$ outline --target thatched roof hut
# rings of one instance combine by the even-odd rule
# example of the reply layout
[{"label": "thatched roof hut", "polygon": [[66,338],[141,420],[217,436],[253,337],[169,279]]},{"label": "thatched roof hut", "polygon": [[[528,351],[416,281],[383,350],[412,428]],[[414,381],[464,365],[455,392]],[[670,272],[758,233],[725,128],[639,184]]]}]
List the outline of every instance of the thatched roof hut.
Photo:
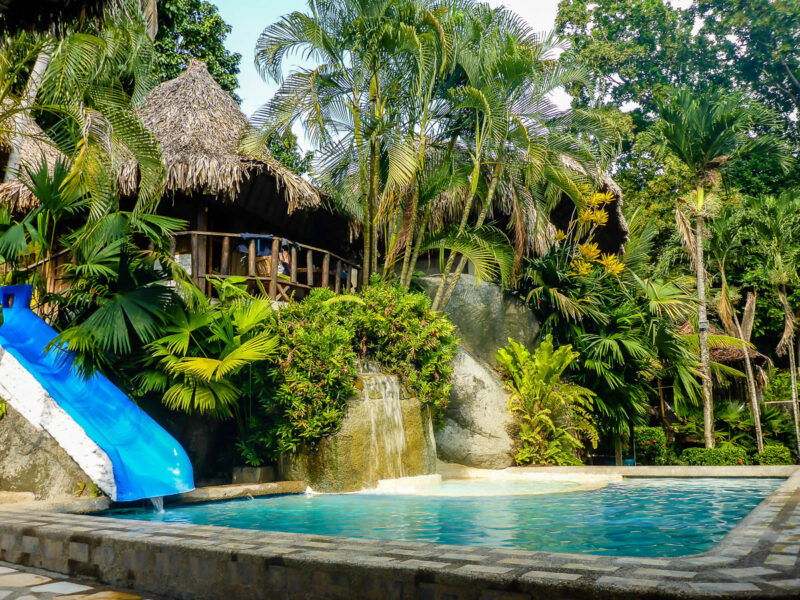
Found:
[{"label": "thatched roof hut", "polygon": [[[740,347],[710,347],[710,357],[711,361],[722,364],[743,368],[745,360],[745,351]],[[769,357],[750,347],[747,351],[751,362],[754,366],[765,370],[770,367],[771,361]],[[697,330],[695,324],[687,320],[680,328],[680,333],[684,335],[697,335]],[[723,336],[727,335],[725,332],[713,326],[709,326],[709,335],[716,336]]]},{"label": "thatched roof hut", "polygon": [[[314,245],[327,245],[334,251],[344,252],[349,245],[347,221],[323,209],[320,193],[313,185],[272,158],[266,150],[256,157],[240,150],[241,138],[250,131],[250,124],[233,98],[218,85],[203,62],[193,60],[181,75],[154,88],[138,111],[142,120],[158,140],[166,173],[164,195],[159,212],[188,220],[190,229],[225,231],[264,231]],[[60,155],[33,121],[28,118],[22,125],[26,133],[21,160],[22,166],[37,167],[44,156],[51,166]],[[15,212],[26,212],[39,202],[19,180],[0,184],[0,202]],[[117,174],[117,187],[122,198],[136,196],[139,183],[139,169],[133,157],[122,162]]]},{"label": "thatched roof hut", "polygon": [[[258,157],[248,156],[239,150],[239,143],[251,126],[233,98],[216,83],[203,62],[193,59],[181,75],[154,88],[139,112],[143,122],[155,135],[161,147],[166,174],[165,192],[172,193],[212,195],[224,200],[233,200],[238,197],[245,181],[262,173],[270,174],[286,194],[290,212],[300,208],[317,208],[321,203],[318,191],[308,182],[282,165],[266,153]],[[124,195],[134,195],[138,188],[138,167],[134,160],[128,160],[120,170],[118,180],[119,191]]]},{"label": "thatched roof hut", "polygon": [[13,213],[25,213],[39,202],[24,183],[27,179],[27,169],[37,170],[44,160],[52,174],[56,162],[68,163],[67,157],[63,155],[30,116],[28,110],[16,108],[9,100],[3,103],[2,114],[8,116],[0,124],[0,130],[6,132],[0,141],[0,173],[5,173],[12,145],[20,145],[20,157],[19,178],[0,184],[0,204],[4,205]]},{"label": "thatched roof hut", "polygon": [[[239,142],[251,126],[233,98],[214,81],[204,63],[193,59],[182,75],[155,87],[139,111],[142,121],[158,139],[166,172],[165,195],[212,196],[220,200],[234,200],[240,195],[243,183],[264,173],[272,177],[286,197],[290,213],[297,209],[320,207],[321,201],[319,193],[309,182],[280,164],[266,152],[258,157],[249,156],[239,150]],[[35,122],[23,113],[16,113],[14,125],[17,131],[24,131],[21,166],[38,167],[43,157],[52,164],[60,155]],[[0,185],[0,202],[15,211],[27,211],[39,202],[18,180]],[[117,179],[118,190],[122,196],[135,196],[138,190],[139,172],[135,159],[129,158],[119,169]]]}]

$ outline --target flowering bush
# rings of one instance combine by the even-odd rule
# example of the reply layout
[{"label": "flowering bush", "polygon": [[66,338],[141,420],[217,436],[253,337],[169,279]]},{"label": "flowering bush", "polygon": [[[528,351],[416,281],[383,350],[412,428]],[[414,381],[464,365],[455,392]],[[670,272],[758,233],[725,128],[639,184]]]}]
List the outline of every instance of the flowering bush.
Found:
[{"label": "flowering bush", "polygon": [[762,454],[755,457],[759,465],[791,465],[793,462],[790,450],[786,447],[780,444],[773,444],[765,446],[763,454]]},{"label": "flowering bush", "polygon": [[647,465],[663,465],[667,464],[667,454],[666,437],[662,428],[658,427],[638,427],[634,429],[635,454],[638,464]]},{"label": "flowering bush", "polygon": [[728,447],[726,448],[689,448],[683,451],[680,457],[680,460],[690,466],[698,466],[702,465],[715,466],[738,465],[747,465],[752,463],[745,449],[740,447]]}]

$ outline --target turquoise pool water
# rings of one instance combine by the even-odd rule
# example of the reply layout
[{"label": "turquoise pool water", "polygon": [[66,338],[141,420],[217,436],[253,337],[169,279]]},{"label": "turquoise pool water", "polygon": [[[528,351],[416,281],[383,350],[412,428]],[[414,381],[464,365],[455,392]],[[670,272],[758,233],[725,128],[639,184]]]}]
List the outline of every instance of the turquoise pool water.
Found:
[{"label": "turquoise pool water", "polygon": [[[519,482],[520,494],[508,494],[515,482],[502,482],[502,496],[478,496],[352,494],[348,495],[293,495],[170,507],[160,514],[146,508],[110,510],[100,514],[120,518],[226,526],[261,530],[496,547],[506,547],[530,550],[633,556],[675,556],[702,553],[721,540],[737,523],[785,480],[781,479],[627,479],[598,490],[531,495],[531,482]],[[499,486],[497,481],[485,481],[488,490]]]}]

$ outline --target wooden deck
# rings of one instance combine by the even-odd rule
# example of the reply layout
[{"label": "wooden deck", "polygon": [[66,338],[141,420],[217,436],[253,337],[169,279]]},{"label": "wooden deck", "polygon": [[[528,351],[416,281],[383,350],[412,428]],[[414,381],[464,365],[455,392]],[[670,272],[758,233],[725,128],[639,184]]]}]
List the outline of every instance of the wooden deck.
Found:
[{"label": "wooden deck", "polygon": [[276,236],[272,237],[267,234],[245,240],[243,234],[201,231],[185,231],[175,235],[173,243],[173,255],[180,264],[190,265],[189,270],[196,285],[207,294],[211,293],[210,277],[226,278],[235,276],[244,277],[256,288],[259,281],[272,299],[287,301],[292,298],[302,298],[313,288],[328,288],[337,293],[347,293],[357,290],[360,284],[360,269],[355,263],[326,250],[298,243]]}]

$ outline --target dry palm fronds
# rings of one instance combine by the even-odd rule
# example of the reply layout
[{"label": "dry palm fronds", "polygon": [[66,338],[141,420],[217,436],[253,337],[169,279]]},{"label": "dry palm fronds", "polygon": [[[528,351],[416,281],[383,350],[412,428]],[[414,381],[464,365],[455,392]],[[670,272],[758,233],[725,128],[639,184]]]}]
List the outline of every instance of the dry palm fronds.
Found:
[{"label": "dry palm fronds", "polygon": [[693,272],[697,272],[696,257],[696,244],[695,235],[691,223],[679,206],[676,206],[676,224],[681,237],[681,241],[686,249],[690,259],[690,265]]},{"label": "dry palm fronds", "polygon": [[784,330],[780,340],[776,348],[777,353],[782,356],[786,354],[790,348],[794,338],[794,333],[796,326],[796,321],[794,313],[791,308],[788,301],[785,290],[779,288],[777,293],[781,304],[784,310],[785,320]]},{"label": "dry palm fronds", "polygon": [[748,292],[741,325],[742,334],[745,341],[749,342],[752,334],[752,332],[756,310],[756,302],[757,300],[755,292]]}]

